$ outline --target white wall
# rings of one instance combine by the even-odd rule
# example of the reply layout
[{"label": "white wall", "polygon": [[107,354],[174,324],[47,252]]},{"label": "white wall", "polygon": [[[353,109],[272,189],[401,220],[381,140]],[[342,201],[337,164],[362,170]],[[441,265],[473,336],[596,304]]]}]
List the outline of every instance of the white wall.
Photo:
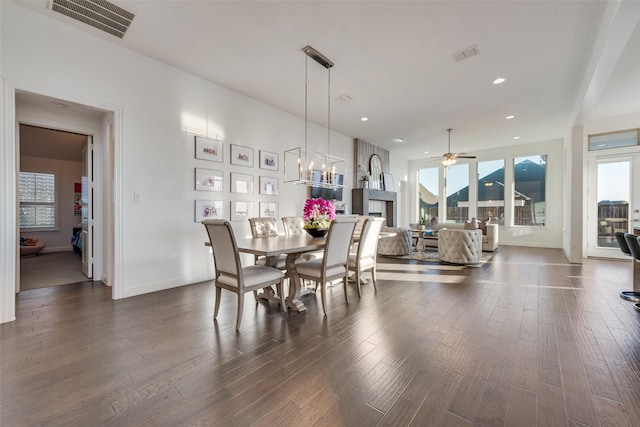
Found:
[{"label": "white wall", "polygon": [[40,239],[46,246],[43,252],[66,251],[73,250],[70,241],[74,227],[79,227],[81,216],[73,214],[74,194],[74,183],[80,183],[82,174],[82,163],[70,161],[27,156],[20,156],[20,170],[25,172],[52,173],[56,176],[56,188],[58,204],[58,229],[54,231],[21,231],[22,236]]},{"label": "white wall", "polygon": [[393,175],[395,191],[397,192],[397,225],[401,227],[408,227],[409,225],[411,216],[408,211],[407,206],[408,200],[404,200],[407,196],[402,186],[406,186],[408,178],[407,172],[409,169],[409,160],[390,151],[390,173]]},{"label": "white wall", "polygon": [[[505,245],[556,248],[562,248],[563,208],[563,193],[562,189],[564,161],[563,140],[554,140],[543,142],[514,146],[509,149],[504,148],[475,152],[477,162],[500,159],[504,159],[507,166],[505,173],[506,182],[509,172],[509,165],[513,165],[513,158],[541,154],[547,154],[546,211],[546,223],[545,227],[507,226],[500,226],[499,233],[499,243]],[[409,161],[409,191],[411,195],[416,194],[416,173],[418,169],[433,166],[439,166],[439,161],[427,163],[423,160]],[[417,199],[413,197],[405,205],[411,213],[409,217],[412,223],[417,220]]]},{"label": "white wall", "polygon": [[[228,219],[230,200],[278,201],[280,216],[301,214],[308,189],[283,182],[283,167],[276,173],[254,168],[229,165],[229,143],[253,147],[257,158],[260,149],[279,153],[282,162],[282,150],[300,145],[304,134],[304,120],[256,101],[63,24],[10,2],[0,2],[2,46],[0,62],[2,77],[16,86],[40,87],[44,93],[53,90],[73,98],[81,97],[121,107],[121,150],[115,152],[116,173],[120,172],[122,193],[119,199],[117,191],[114,209],[122,214],[122,242],[116,244],[115,269],[121,271],[124,297],[211,279],[213,271],[210,254],[203,244],[206,237],[204,226],[194,222],[194,200],[222,198]],[[257,180],[260,175],[277,176],[280,180],[280,196],[245,196],[196,192],[193,187],[194,167],[205,167],[223,171],[227,189],[230,171],[252,174]],[[222,136],[225,143],[223,164],[194,159],[194,133]],[[353,144],[351,138],[333,133],[331,154],[346,158],[351,168],[353,162]],[[322,127],[310,124],[309,133],[310,140],[327,132]],[[233,223],[238,235],[249,234],[248,222]],[[344,191],[346,203],[351,204],[350,188]],[[141,203],[134,203],[134,192],[141,195]]]}]

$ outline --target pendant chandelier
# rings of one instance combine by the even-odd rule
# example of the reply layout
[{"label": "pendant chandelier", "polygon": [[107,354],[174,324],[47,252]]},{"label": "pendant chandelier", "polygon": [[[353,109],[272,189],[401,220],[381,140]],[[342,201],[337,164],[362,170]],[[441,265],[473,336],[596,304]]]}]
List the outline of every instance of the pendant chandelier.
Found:
[{"label": "pendant chandelier", "polygon": [[[330,71],[334,63],[311,46],[305,46],[302,50],[305,54],[305,97],[304,120],[304,147],[298,147],[284,151],[284,182],[324,188],[339,188],[346,187],[346,160],[329,154],[331,129],[330,125],[331,103],[331,88]],[[322,153],[308,148],[308,61],[309,57],[327,69],[328,76],[327,117],[327,153]]]}]

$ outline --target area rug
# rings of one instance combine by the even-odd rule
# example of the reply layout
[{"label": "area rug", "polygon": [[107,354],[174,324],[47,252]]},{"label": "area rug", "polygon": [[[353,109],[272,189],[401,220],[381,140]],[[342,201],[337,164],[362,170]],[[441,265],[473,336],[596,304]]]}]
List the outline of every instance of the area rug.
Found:
[{"label": "area rug", "polygon": [[[428,250],[424,251],[415,251],[408,255],[398,256],[391,256],[391,258],[406,259],[414,260],[424,262],[433,262],[438,263],[439,261],[438,254],[437,250]],[[464,265],[470,267],[480,267],[491,259],[495,252],[482,252],[481,259],[479,263],[475,264],[470,264]]]}]

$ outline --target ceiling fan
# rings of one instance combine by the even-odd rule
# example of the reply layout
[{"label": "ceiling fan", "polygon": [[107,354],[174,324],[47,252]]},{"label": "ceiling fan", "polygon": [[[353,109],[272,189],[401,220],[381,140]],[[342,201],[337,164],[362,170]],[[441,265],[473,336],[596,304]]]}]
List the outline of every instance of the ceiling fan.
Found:
[{"label": "ceiling fan", "polygon": [[477,156],[470,156],[465,153],[452,153],[450,145],[451,139],[451,134],[452,128],[447,129],[448,133],[448,153],[443,154],[442,165],[449,166],[455,164],[457,161],[457,159],[475,159]]}]

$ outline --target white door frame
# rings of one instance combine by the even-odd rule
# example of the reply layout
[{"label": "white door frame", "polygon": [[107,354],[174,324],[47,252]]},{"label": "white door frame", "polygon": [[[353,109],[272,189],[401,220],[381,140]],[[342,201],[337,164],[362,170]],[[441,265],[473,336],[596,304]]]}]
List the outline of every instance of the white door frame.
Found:
[{"label": "white door frame", "polygon": [[[103,234],[105,238],[113,236],[113,253],[102,255],[107,259],[111,258],[113,262],[105,262],[104,266],[113,266],[113,271],[106,272],[112,286],[112,299],[118,299],[123,297],[122,244],[123,239],[122,184],[122,171],[123,167],[122,150],[122,129],[123,107],[102,103],[79,96],[25,83],[2,79],[2,91],[0,95],[0,104],[2,104],[0,146],[0,183],[0,199],[5,207],[0,214],[0,232],[5,238],[0,245],[0,323],[15,321],[15,296],[16,282],[19,278],[18,238],[19,234],[17,216],[17,177],[19,170],[19,142],[16,131],[17,122],[15,97],[16,91],[24,91],[80,104],[113,114],[113,162],[110,166],[113,170],[113,229]],[[103,152],[108,152],[108,147],[99,147],[96,160],[102,159]],[[94,142],[104,136],[106,146],[106,132],[100,130],[94,137]],[[92,132],[80,132],[87,134],[96,133]],[[100,229],[104,229],[101,224]]]},{"label": "white door frame", "polygon": [[628,232],[632,232],[632,227],[640,227],[640,154],[637,149],[619,149],[612,153],[613,150],[591,152],[588,157],[587,174],[587,190],[586,231],[586,253],[588,257],[597,257],[617,259],[629,259],[629,257],[623,254],[618,247],[606,248],[597,246],[598,215],[597,208],[597,164],[630,161],[630,177],[629,190],[630,194],[629,207],[629,228]]}]

